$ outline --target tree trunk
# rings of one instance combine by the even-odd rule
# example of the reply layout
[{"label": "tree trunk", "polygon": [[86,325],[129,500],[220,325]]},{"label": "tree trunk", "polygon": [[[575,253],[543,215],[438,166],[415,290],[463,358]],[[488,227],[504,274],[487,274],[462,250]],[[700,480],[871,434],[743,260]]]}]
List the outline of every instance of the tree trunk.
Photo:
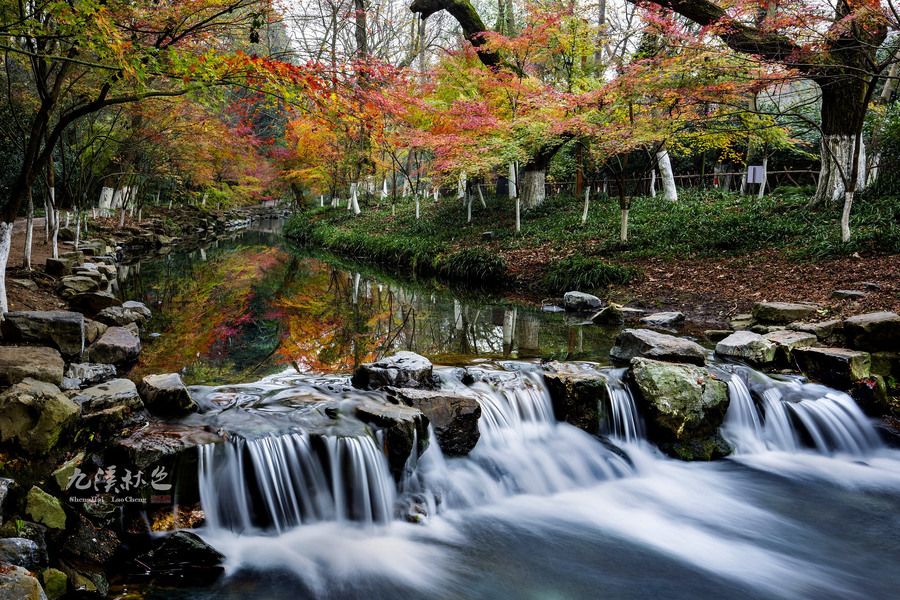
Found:
[{"label": "tree trunk", "polygon": [[509,199],[514,199],[518,197],[518,169],[515,161],[509,163],[508,190],[508,195]]},{"label": "tree trunk", "polygon": [[540,355],[539,336],[540,322],[536,316],[531,313],[525,312],[518,317],[518,354],[519,358],[536,356]]},{"label": "tree trunk", "polygon": [[625,244],[628,242],[628,232],[629,208],[620,208],[620,235],[619,237],[620,243]]},{"label": "tree trunk", "polygon": [[521,186],[522,206],[526,211],[541,205],[546,195],[546,172],[545,167],[539,167],[530,163],[525,165]]},{"label": "tree trunk", "polygon": [[8,312],[8,302],[6,290],[6,269],[11,249],[11,241],[13,226],[13,222],[0,221],[0,320],[2,320],[4,314]]},{"label": "tree trunk", "polygon": [[[819,80],[822,93],[822,114],[821,167],[816,194],[813,203],[817,205],[828,203],[836,204],[845,200],[845,192],[851,176],[857,133],[861,130],[866,110],[867,83],[852,77],[837,80]],[[864,151],[860,147],[857,183],[857,190],[862,189],[866,182],[864,156]]]},{"label": "tree trunk", "polygon": [[584,208],[581,221],[583,226],[586,223],[589,209],[589,204],[590,186],[585,187],[584,202]]},{"label": "tree trunk", "polygon": [[663,195],[666,200],[671,201],[676,201],[678,200],[673,171],[671,163],[670,157],[664,144],[656,151],[656,157],[659,168],[662,185]]},{"label": "tree trunk", "polygon": [[28,197],[28,208],[26,226],[26,233],[24,251],[24,255],[23,268],[30,271],[32,267],[31,264],[33,237],[33,230],[34,208],[32,193],[29,190]]}]

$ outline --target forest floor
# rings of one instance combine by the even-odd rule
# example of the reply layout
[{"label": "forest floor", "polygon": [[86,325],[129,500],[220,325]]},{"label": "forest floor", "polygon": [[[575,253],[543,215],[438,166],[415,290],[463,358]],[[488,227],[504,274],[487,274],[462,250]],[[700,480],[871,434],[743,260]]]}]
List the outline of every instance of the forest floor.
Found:
[{"label": "forest floor", "polygon": [[[854,207],[852,243],[842,244],[839,239],[839,207],[809,208],[805,191],[791,190],[761,199],[714,192],[686,193],[676,204],[645,197],[632,202],[629,243],[619,244],[619,203],[607,198],[592,203],[587,223],[581,224],[583,203],[573,198],[548,198],[541,207],[523,214],[521,233],[513,232],[514,212],[507,198],[488,198],[486,209],[475,200],[472,223],[467,222],[467,210],[460,201],[423,202],[421,219],[416,220],[412,201],[369,203],[357,217],[343,209],[315,208],[296,217],[307,241],[340,253],[350,247],[357,258],[383,257],[382,263],[402,261],[401,255],[419,262],[467,249],[479,250],[490,260],[500,255],[505,261],[507,298],[533,303],[553,301],[562,291],[548,287],[547,274],[571,255],[594,261],[615,274],[607,285],[566,287],[596,293],[603,298],[637,308],[682,311],[697,328],[713,328],[738,314],[747,313],[756,301],[799,301],[821,303],[823,318],[886,310],[900,313],[900,202],[895,198],[861,198]],[[845,289],[869,292],[862,301],[831,300],[832,292]],[[494,239],[482,240],[482,232],[491,231]]]}]

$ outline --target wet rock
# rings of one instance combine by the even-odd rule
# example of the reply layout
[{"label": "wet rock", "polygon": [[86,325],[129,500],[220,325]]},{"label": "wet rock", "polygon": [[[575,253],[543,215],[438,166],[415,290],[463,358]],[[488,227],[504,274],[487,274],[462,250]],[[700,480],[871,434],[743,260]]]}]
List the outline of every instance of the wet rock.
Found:
[{"label": "wet rock", "polygon": [[822,307],[816,304],[806,303],[766,302],[758,302],[753,305],[752,312],[754,318],[758,321],[765,324],[785,324],[806,319],[814,315]]},{"label": "wet rock", "polygon": [[49,383],[29,379],[25,379],[0,395],[0,437],[4,442],[13,441],[26,452],[37,455],[47,454],[64,435],[72,429],[80,413],[79,406],[63,395],[57,387]]},{"label": "wet rock", "polygon": [[62,384],[64,363],[60,353],[55,348],[24,346],[20,347],[8,346],[0,346],[0,387],[13,385],[28,378],[53,384],[57,386]]},{"label": "wet rock", "polygon": [[132,333],[121,327],[110,327],[88,350],[88,356],[92,362],[118,365],[135,361],[139,356],[141,349],[140,339]]},{"label": "wet rock", "polygon": [[67,300],[79,294],[91,292],[96,292],[100,290],[100,283],[92,277],[81,275],[69,275],[61,278],[58,284],[58,290],[62,298]]},{"label": "wet rock", "polygon": [[127,379],[114,379],[95,386],[87,388],[71,399],[82,407],[82,414],[92,413],[120,406],[126,407],[132,411],[140,411],[144,406],[135,384]]},{"label": "wet rock", "polygon": [[0,538],[23,538],[32,542],[37,546],[37,561],[39,565],[48,565],[47,543],[46,545],[47,526],[20,519],[6,521],[0,529]]},{"label": "wet rock", "polygon": [[767,325],[756,323],[750,326],[749,331],[761,335],[765,335],[777,331],[782,331],[786,329],[786,327],[782,325]]},{"label": "wet rock", "polygon": [[734,332],[731,330],[704,330],[703,334],[706,339],[712,342],[718,342],[728,337]]},{"label": "wet rock", "polygon": [[135,323],[141,323],[145,320],[143,316],[137,313],[120,306],[113,306],[101,310],[95,317],[96,320],[109,326],[118,326],[123,327]]},{"label": "wet rock", "polygon": [[59,257],[61,258],[47,258],[45,265],[45,270],[47,274],[55,276],[66,276],[71,275],[73,262],[71,259]]},{"label": "wet rock", "polygon": [[62,549],[67,557],[74,558],[79,561],[104,566],[110,561],[121,543],[116,534],[108,529],[96,526],[83,515],[78,514],[74,525],[63,540]]},{"label": "wet rock", "polygon": [[71,265],[76,265],[80,266],[85,264],[85,254],[81,251],[72,251],[68,252],[64,252],[60,254],[59,258],[64,259],[70,261]]},{"label": "wet rock", "polygon": [[401,388],[416,388],[433,389],[435,385],[432,364],[427,358],[412,352],[402,351],[373,363],[364,363],[356,371],[351,380],[352,385],[359,389],[379,389],[390,386]]},{"label": "wet rock", "polygon": [[427,448],[428,432],[428,420],[420,410],[406,405],[378,401],[373,398],[364,401],[356,407],[355,414],[358,419],[380,429],[384,435],[384,444],[391,472],[396,480],[400,480],[405,465],[414,451],[418,456]]},{"label": "wet rock", "polygon": [[612,358],[623,361],[628,361],[635,357],[643,357],[675,362],[685,362],[704,366],[706,359],[706,351],[698,344],[692,341],[649,330],[639,329],[626,329],[619,333],[610,352]]},{"label": "wet rock", "polygon": [[602,302],[597,296],[577,291],[572,291],[564,293],[564,307],[567,311],[574,312],[585,312],[598,310],[601,306]]},{"label": "wet rock", "polygon": [[646,311],[639,309],[627,307],[621,307],[621,310],[627,322],[635,322],[637,321],[646,314]]},{"label": "wet rock", "polygon": [[887,377],[893,377],[895,380],[900,381],[900,352],[871,352],[871,373]]},{"label": "wet rock", "polygon": [[51,529],[57,529],[61,530],[65,529],[66,521],[66,514],[59,500],[53,496],[48,494],[36,486],[33,486],[29,491],[26,497],[26,505],[25,512],[35,523],[39,523],[44,525]]},{"label": "wet rock", "polygon": [[871,375],[865,379],[855,382],[849,391],[851,396],[859,407],[867,414],[874,417],[880,417],[886,414],[889,414],[891,405],[888,398],[887,386],[884,378],[879,375]]},{"label": "wet rock", "polygon": [[870,376],[871,358],[869,353],[841,348],[794,348],[793,353],[794,360],[804,374],[810,379],[832,387],[845,390],[850,389],[855,382]]},{"label": "wet rock", "polygon": [[123,308],[141,316],[144,321],[149,320],[152,315],[151,311],[144,303],[136,301],[127,301],[122,304]]},{"label": "wet rock", "polygon": [[139,557],[140,562],[148,566],[152,569],[161,570],[187,566],[196,567],[209,567],[221,564],[226,557],[193,533],[186,531],[178,531],[167,538],[156,548],[144,554]]},{"label": "wet rock", "polygon": [[56,600],[64,596],[67,591],[68,577],[61,571],[53,567],[42,572],[41,575],[44,590],[47,596],[48,600]]},{"label": "wet rock", "polygon": [[769,341],[774,343],[777,347],[776,360],[783,365],[788,365],[792,364],[792,350],[799,347],[814,347],[818,345],[818,339],[816,335],[806,332],[785,330],[768,333],[764,337]]},{"label": "wet rock", "polygon": [[0,600],[48,600],[40,584],[33,574],[26,569],[22,567],[5,564],[0,563]]},{"label": "wet rock", "polygon": [[85,451],[79,451],[75,456],[65,461],[55,470],[50,474],[53,478],[60,490],[65,490],[72,476],[75,472],[76,468],[80,467],[85,457]]},{"label": "wet rock", "polygon": [[693,365],[669,363],[637,357],[631,361],[631,376],[647,419],[648,433],[653,441],[668,445],[659,447],[676,457],[704,459],[703,453],[695,455],[689,451],[692,444],[713,447],[717,447],[718,428],[721,424],[729,404],[726,383],[716,379],[707,369]]},{"label": "wet rock", "polygon": [[139,384],[138,390],[147,407],[152,413],[166,416],[179,415],[195,411],[199,408],[177,373],[159,375],[150,375],[143,378]]},{"label": "wet rock", "polygon": [[625,324],[625,314],[620,308],[612,304],[610,304],[595,314],[591,319],[595,325],[620,326]]},{"label": "wet rock", "polygon": [[555,417],[592,434],[599,430],[600,414],[600,407],[609,400],[605,380],[597,373],[569,369],[565,364],[554,361],[545,365],[544,378],[553,407]]},{"label": "wet rock", "polygon": [[0,515],[4,514],[4,506],[9,490],[10,486],[14,484],[14,480],[9,478],[0,478]]},{"label": "wet rock", "polygon": [[104,309],[110,307],[121,305],[121,301],[111,294],[107,292],[84,292],[68,298],[70,308],[87,316],[92,317]]},{"label": "wet rock", "polygon": [[467,455],[475,446],[479,439],[478,421],[481,415],[481,408],[475,398],[450,392],[391,388],[389,394],[404,404],[418,409],[425,415],[432,426],[439,445],[444,454],[454,456]]},{"label": "wet rock", "polygon": [[75,385],[74,389],[93,385],[105,382],[116,377],[117,372],[114,365],[99,363],[71,363],[64,376],[71,380]]},{"label": "wet rock", "polygon": [[19,537],[12,537],[10,538],[0,539],[0,562],[22,567],[30,571],[36,571],[42,566],[46,566],[46,563],[41,564],[41,557],[38,545],[34,541]]},{"label": "wet rock", "polygon": [[853,347],[864,350],[881,350],[896,351],[900,346],[900,316],[892,312],[879,312],[850,317],[844,321],[844,331],[848,340]]},{"label": "wet rock", "polygon": [[830,300],[860,300],[868,296],[868,293],[856,290],[835,290],[831,295]]},{"label": "wet rock", "polygon": [[76,566],[66,561],[60,561],[59,565],[60,569],[67,578],[70,585],[78,598],[106,598],[109,592],[109,583],[105,573],[101,568],[91,565],[80,564]]},{"label": "wet rock", "polygon": [[661,328],[671,329],[679,327],[683,325],[685,321],[685,315],[680,312],[661,312],[649,315],[640,319],[641,323],[647,326]]},{"label": "wet rock", "polygon": [[824,341],[831,337],[842,325],[842,320],[830,320],[822,322],[812,323],[794,322],[787,325],[788,330],[810,333],[816,336],[820,341]]},{"label": "wet rock", "polygon": [[757,366],[765,366],[774,362],[776,351],[776,344],[756,333],[749,331],[738,331],[717,343],[715,350],[716,354],[722,357],[745,361]]}]

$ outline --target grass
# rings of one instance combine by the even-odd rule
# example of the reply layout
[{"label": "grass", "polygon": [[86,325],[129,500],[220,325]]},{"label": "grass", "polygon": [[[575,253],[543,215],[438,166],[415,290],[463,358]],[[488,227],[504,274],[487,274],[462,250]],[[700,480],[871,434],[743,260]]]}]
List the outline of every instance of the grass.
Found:
[{"label": "grass", "polygon": [[[360,216],[329,207],[306,210],[293,217],[286,229],[286,235],[299,241],[396,269],[482,284],[501,283],[508,267],[504,254],[540,252],[540,273],[516,273],[521,278],[539,281],[547,290],[590,289],[626,282],[637,273],[621,263],[648,257],[683,258],[746,256],[770,248],[782,249],[796,260],[815,260],[865,252],[900,253],[900,200],[895,193],[882,193],[875,189],[857,195],[851,218],[852,242],[840,242],[840,205],[811,210],[808,205],[813,188],[778,188],[762,199],[714,190],[681,190],[679,202],[643,197],[633,199],[630,212],[630,241],[623,246],[618,239],[620,213],[617,200],[603,196],[592,199],[587,224],[581,224],[582,200],[563,195],[546,199],[542,206],[523,214],[521,233],[514,232],[514,204],[506,197],[486,197],[487,207],[474,203],[472,223],[466,223],[466,209],[462,202],[446,198],[422,203],[422,218],[417,220],[411,199],[396,203],[394,215],[389,203],[365,206]],[[482,241],[484,231],[493,231],[494,240]]]}]

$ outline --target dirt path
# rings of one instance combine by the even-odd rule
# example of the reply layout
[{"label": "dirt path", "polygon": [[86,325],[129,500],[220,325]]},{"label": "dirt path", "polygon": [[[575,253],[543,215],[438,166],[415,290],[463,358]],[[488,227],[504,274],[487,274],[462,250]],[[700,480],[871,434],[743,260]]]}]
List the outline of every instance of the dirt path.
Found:
[{"label": "dirt path", "polygon": [[[54,289],[55,281],[44,273],[47,258],[52,257],[52,246],[44,241],[45,218],[34,218],[32,252],[31,259],[32,271],[28,272],[22,268],[25,254],[26,219],[18,219],[14,224],[12,242],[7,271],[7,292],[10,311],[25,310],[54,310],[65,307],[65,303],[55,296]],[[37,284],[38,290],[30,290],[11,282],[12,279],[30,279]]]}]

